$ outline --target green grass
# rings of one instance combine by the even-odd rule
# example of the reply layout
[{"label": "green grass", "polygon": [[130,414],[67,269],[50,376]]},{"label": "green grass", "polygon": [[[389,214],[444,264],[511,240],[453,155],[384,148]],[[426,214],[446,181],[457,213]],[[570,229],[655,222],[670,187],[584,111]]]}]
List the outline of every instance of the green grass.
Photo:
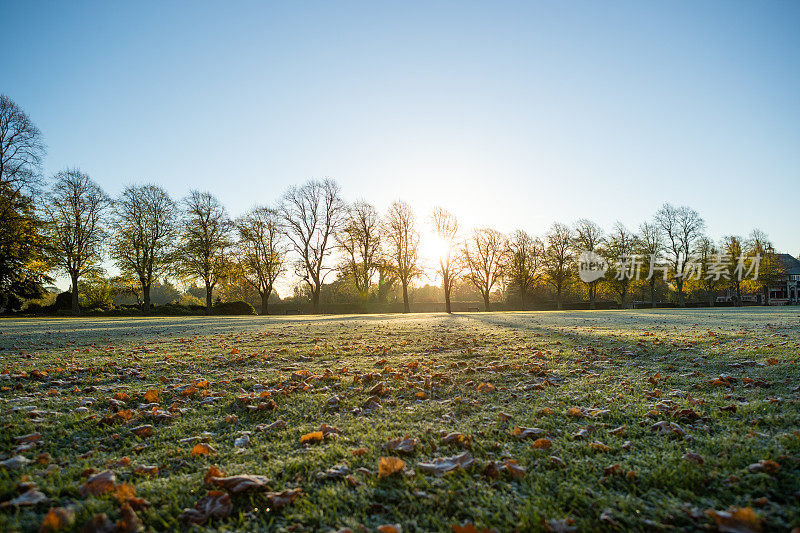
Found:
[{"label": "green grass", "polygon": [[[577,529],[694,530],[715,525],[705,511],[752,507],[767,531],[800,526],[800,412],[797,403],[800,309],[745,309],[519,313],[425,314],[421,315],[247,318],[59,319],[0,320],[1,413],[0,460],[16,455],[16,437],[39,431],[43,439],[21,455],[31,459],[48,452],[55,467],[33,462],[18,470],[0,469],[0,502],[17,497],[19,481],[33,481],[50,501],[30,507],[0,508],[0,531],[36,531],[50,507],[67,507],[75,512],[74,530],[101,512],[118,521],[121,507],[115,495],[81,496],[86,469],[115,471],[117,484],[128,483],[150,504],[136,513],[148,530],[177,530],[180,513],[209,492],[203,476],[213,464],[230,474],[266,475],[270,491],[298,488],[303,492],[283,509],[271,509],[265,491],[233,495],[233,512],[201,527],[219,530],[374,530],[381,524],[400,524],[404,531],[451,531],[451,525],[469,523],[502,531],[544,529],[551,520],[569,519]],[[467,434],[475,464],[436,478],[416,465],[465,451],[441,441],[448,431]],[[384,447],[390,439],[407,436],[420,440],[413,454],[403,456],[407,473],[378,478],[379,457],[395,455]],[[514,459],[527,470],[521,477],[484,475],[486,463]],[[553,446],[543,450],[511,434],[516,426],[544,429]],[[269,389],[274,409],[251,410],[238,397]],[[143,397],[152,388],[160,392],[160,409],[173,412],[173,420],[155,420]],[[301,444],[300,438],[325,423],[342,431],[318,444]],[[342,463],[348,466],[353,479],[316,480],[317,474]],[[193,457],[188,438],[205,436],[216,454]],[[650,430],[659,420],[678,424],[686,434],[669,436]],[[362,409],[378,381],[387,389],[374,410]],[[777,472],[751,472],[748,467],[762,459],[779,463]],[[129,408],[132,419],[101,426],[101,418]],[[129,431],[145,423],[154,425],[153,435],[142,439]],[[158,475],[147,477],[134,472],[137,465],[158,465]],[[180,387],[207,380],[209,386],[185,396]],[[287,427],[266,432],[255,427],[281,419]],[[237,449],[234,439],[250,431],[250,447]],[[720,375],[736,378],[727,387],[711,384]],[[131,398],[115,406],[109,399],[121,391]],[[690,421],[678,412],[690,408],[701,417]],[[684,458],[689,451],[704,459],[702,466]],[[604,468],[618,464],[618,474],[604,475]],[[573,438],[580,428],[590,431],[587,439]],[[588,416],[566,415],[575,406]],[[366,383],[356,375],[380,374]],[[491,383],[495,390],[479,391],[481,383]],[[597,441],[610,448],[604,451],[592,446]],[[125,456],[131,464],[113,466]],[[623,435],[609,432],[627,425]]]}]

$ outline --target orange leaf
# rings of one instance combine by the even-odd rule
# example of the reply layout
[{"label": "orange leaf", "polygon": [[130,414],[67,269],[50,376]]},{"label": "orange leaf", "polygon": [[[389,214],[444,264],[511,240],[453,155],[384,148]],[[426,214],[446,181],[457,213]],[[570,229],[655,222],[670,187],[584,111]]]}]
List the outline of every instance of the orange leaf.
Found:
[{"label": "orange leaf", "polygon": [[114,490],[116,478],[113,472],[109,470],[99,473],[88,478],[84,485],[79,488],[80,493],[84,498],[90,495],[97,496]]},{"label": "orange leaf", "polygon": [[322,441],[324,437],[323,431],[317,431],[302,435],[300,441],[302,443],[318,443]]},{"label": "orange leaf", "polygon": [[379,464],[379,468],[378,477],[384,477],[389,476],[404,470],[407,464],[401,459],[398,457],[390,456],[388,457],[380,457]]},{"label": "orange leaf", "polygon": [[539,438],[532,443],[532,447],[535,449],[547,449],[551,447],[552,443],[550,439],[546,438]]},{"label": "orange leaf", "polygon": [[191,453],[193,455],[207,455],[215,453],[215,450],[209,445],[205,443],[198,443],[192,448]]},{"label": "orange leaf", "polygon": [[223,477],[227,474],[216,466],[211,466],[204,476],[204,483],[209,485],[211,477]]},{"label": "orange leaf", "polygon": [[707,510],[706,514],[716,522],[719,531],[742,533],[762,532],[762,519],[758,517],[751,507],[739,508],[733,507],[726,511]]},{"label": "orange leaf", "polygon": [[75,522],[75,515],[74,510],[62,507],[51,508],[45,516],[39,529],[40,533],[49,533],[58,531],[69,527]]},{"label": "orange leaf", "polygon": [[160,396],[158,390],[153,389],[145,392],[144,397],[145,401],[149,402],[150,403],[155,403],[160,401]]}]

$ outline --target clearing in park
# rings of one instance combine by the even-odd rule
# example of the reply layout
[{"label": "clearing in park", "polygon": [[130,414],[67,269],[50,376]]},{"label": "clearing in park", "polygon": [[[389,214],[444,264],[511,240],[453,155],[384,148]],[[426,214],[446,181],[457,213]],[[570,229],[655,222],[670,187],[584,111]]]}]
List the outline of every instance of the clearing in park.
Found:
[{"label": "clearing in park", "polygon": [[800,525],[800,428],[797,361],[800,345],[800,317],[796,308],[521,313],[493,313],[299,317],[1,320],[0,327],[2,446],[0,530],[173,530],[186,526],[223,530],[352,531],[671,530],[719,529],[725,531],[787,530]]}]

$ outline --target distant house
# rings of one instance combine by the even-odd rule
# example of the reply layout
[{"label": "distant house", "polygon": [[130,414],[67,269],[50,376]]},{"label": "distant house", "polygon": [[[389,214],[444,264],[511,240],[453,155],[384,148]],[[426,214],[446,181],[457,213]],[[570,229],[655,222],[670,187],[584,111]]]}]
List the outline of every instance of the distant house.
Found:
[{"label": "distant house", "polygon": [[771,305],[784,305],[788,303],[795,304],[800,303],[800,261],[796,258],[788,254],[776,254],[776,258],[780,261],[782,267],[786,272],[779,282],[769,287],[769,300]]},{"label": "distant house", "polygon": [[[775,256],[785,273],[784,276],[769,287],[769,305],[800,304],[800,260],[788,254],[776,254]],[[763,304],[764,295],[762,291],[754,292],[742,292],[742,303],[748,303]],[[726,289],[719,294],[717,298],[717,302],[729,302],[735,300],[735,292],[731,289]]]}]

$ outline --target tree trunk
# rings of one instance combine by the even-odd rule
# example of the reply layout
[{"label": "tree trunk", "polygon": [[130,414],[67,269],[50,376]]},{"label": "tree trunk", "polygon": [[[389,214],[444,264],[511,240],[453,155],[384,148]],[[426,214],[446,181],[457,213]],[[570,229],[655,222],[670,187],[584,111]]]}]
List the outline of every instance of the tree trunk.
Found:
[{"label": "tree trunk", "polygon": [[709,307],[714,307],[715,296],[715,292],[713,291],[709,291]]},{"label": "tree trunk", "polygon": [[558,290],[557,293],[557,308],[559,311],[563,309],[562,298],[561,290]]},{"label": "tree trunk", "polygon": [[206,282],[206,314],[209,315],[212,313],[212,287],[208,284]]},{"label": "tree trunk", "polygon": [[148,283],[148,285],[143,284],[142,286],[143,300],[142,309],[144,313],[149,313],[151,309],[151,297],[150,293],[151,287]]},{"label": "tree trunk", "polygon": [[685,303],[683,289],[683,280],[679,277],[676,282],[677,283],[678,295],[678,299],[679,307],[685,307]]},{"label": "tree trunk", "polygon": [[317,287],[316,289],[312,287],[312,314],[319,314],[319,303],[320,291],[321,287]]},{"label": "tree trunk", "polygon": [[651,306],[652,308],[656,308],[655,294],[655,278],[651,278],[650,283]]},{"label": "tree trunk", "polygon": [[268,301],[270,294],[270,292],[266,292],[261,295],[261,310],[260,314],[263,315],[268,315]]},{"label": "tree trunk", "polygon": [[72,288],[71,299],[71,310],[72,314],[76,315],[80,314],[79,298],[78,283],[78,275],[74,273],[71,277]]},{"label": "tree trunk", "polygon": [[736,306],[738,307],[742,306],[741,290],[741,286],[737,284],[736,289]]},{"label": "tree trunk", "polygon": [[485,311],[490,311],[489,292],[487,291],[484,292],[482,291],[484,302],[485,307]]},{"label": "tree trunk", "polygon": [[520,297],[521,301],[520,302],[521,310],[524,311],[525,309],[525,294],[526,292],[524,288],[520,287]]},{"label": "tree trunk", "polygon": [[450,287],[446,285],[445,288],[445,295],[446,313],[451,314],[452,314],[451,306],[450,291]]},{"label": "tree trunk", "polygon": [[589,288],[589,306],[590,310],[594,310],[595,308],[596,291],[596,287],[593,283]]},{"label": "tree trunk", "polygon": [[404,313],[410,313],[410,307],[407,287],[407,283],[403,282],[405,283],[402,283],[403,294],[404,306]]}]

